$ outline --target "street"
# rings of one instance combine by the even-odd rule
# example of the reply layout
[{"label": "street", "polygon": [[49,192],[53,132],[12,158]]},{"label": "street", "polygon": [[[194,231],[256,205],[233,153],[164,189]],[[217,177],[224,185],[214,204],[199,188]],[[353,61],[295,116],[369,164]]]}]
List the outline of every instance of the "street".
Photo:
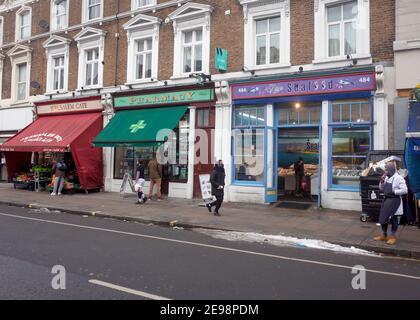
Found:
[{"label": "street", "polygon": [[[383,257],[344,254],[325,251],[245,242],[235,242],[213,238],[191,230],[172,229],[143,224],[59,213],[40,213],[30,209],[0,205],[0,299],[144,299],[148,300],[169,299],[203,299],[207,300],[220,299],[420,299],[420,261]],[[353,266],[363,266],[366,270],[366,290],[356,290],[352,288]],[[52,282],[55,275],[51,272],[54,266],[63,266],[65,270],[65,289],[53,289]]]}]

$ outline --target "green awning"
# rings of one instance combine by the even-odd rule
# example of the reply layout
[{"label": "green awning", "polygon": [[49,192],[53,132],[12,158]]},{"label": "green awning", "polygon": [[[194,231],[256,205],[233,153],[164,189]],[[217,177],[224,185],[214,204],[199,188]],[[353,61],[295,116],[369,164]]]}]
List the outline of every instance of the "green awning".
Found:
[{"label": "green awning", "polygon": [[152,108],[136,110],[118,111],[111,121],[95,139],[93,142],[94,146],[99,147],[137,146],[148,146],[157,145],[163,142],[168,133],[164,130],[173,130],[186,112],[188,107],[184,106],[178,107]]}]

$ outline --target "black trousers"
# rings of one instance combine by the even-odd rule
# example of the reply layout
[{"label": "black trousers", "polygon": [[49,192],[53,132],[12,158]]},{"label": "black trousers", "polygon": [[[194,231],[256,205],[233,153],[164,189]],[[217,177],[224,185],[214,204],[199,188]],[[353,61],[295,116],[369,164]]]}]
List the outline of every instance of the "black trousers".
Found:
[{"label": "black trousers", "polygon": [[211,203],[210,204],[211,207],[215,206],[215,211],[217,214],[219,210],[222,205],[224,198],[224,196],[222,195],[218,196],[216,196],[216,200]]}]

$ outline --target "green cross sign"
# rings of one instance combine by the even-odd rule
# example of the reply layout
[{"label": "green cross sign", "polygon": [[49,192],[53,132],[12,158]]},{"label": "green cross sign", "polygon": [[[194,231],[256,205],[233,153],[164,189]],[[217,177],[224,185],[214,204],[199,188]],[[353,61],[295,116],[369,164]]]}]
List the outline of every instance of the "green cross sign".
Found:
[{"label": "green cross sign", "polygon": [[136,133],[140,130],[145,128],[146,126],[145,120],[139,120],[137,123],[133,124],[129,127],[131,133],[135,134]]}]

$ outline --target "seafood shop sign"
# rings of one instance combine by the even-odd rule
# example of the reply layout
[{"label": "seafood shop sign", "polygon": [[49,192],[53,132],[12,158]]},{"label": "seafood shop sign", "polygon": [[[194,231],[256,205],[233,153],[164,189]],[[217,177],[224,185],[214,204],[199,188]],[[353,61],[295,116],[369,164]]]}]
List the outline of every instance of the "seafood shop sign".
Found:
[{"label": "seafood shop sign", "polygon": [[304,78],[268,81],[256,83],[244,83],[232,85],[232,97],[234,100],[247,99],[252,99],[276,97],[306,95],[323,94],[345,92],[368,91],[376,90],[376,83],[375,72],[369,73],[362,73],[343,75],[335,75],[312,78]]}]

